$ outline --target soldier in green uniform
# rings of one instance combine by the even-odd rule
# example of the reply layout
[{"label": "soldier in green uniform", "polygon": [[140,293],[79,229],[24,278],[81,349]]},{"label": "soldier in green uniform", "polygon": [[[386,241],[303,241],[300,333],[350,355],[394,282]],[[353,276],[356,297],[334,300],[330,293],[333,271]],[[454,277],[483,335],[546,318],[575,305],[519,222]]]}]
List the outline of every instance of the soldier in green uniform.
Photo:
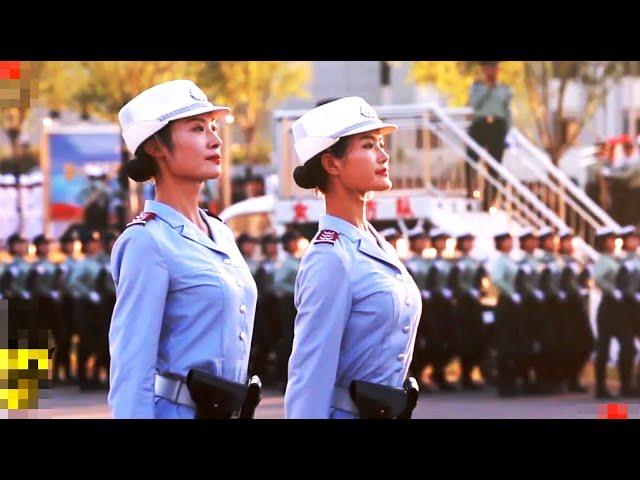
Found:
[{"label": "soldier in green uniform", "polygon": [[432,345],[434,360],[434,367],[432,379],[441,391],[456,391],[456,386],[447,380],[445,374],[446,366],[458,352],[458,334],[454,316],[453,301],[453,293],[450,287],[450,274],[452,266],[451,262],[443,257],[443,253],[446,247],[446,242],[449,236],[446,232],[438,228],[432,228],[429,234],[433,248],[436,250],[436,257],[432,263],[427,276],[426,289],[431,292],[431,313],[435,321],[435,327],[437,331],[437,340]]},{"label": "soldier in green uniform", "polygon": [[596,398],[611,398],[612,396],[606,385],[606,369],[609,359],[611,338],[616,338],[621,346],[618,357],[618,369],[621,386],[620,394],[624,396],[632,394],[631,382],[634,351],[632,328],[623,316],[623,292],[616,287],[616,278],[621,265],[614,256],[616,235],[615,231],[608,227],[602,227],[596,231],[597,246],[600,256],[594,266],[594,276],[595,282],[602,292],[602,298],[598,308],[597,317],[597,343],[595,367],[596,387]]},{"label": "soldier in green uniform", "polygon": [[111,252],[120,232],[113,229],[107,229],[102,237],[104,253],[98,256],[101,267],[96,283],[96,289],[101,299],[99,321],[98,327],[96,333],[97,348],[96,352],[96,369],[104,368],[108,375],[110,368],[110,361],[108,337],[109,329],[116,299],[116,290],[111,271]]},{"label": "soldier in green uniform", "polygon": [[73,333],[77,333],[77,328],[75,318],[75,300],[69,287],[69,280],[72,272],[77,262],[73,256],[75,241],[78,240],[78,235],[73,231],[67,231],[59,239],[60,250],[66,257],[61,263],[57,265],[56,282],[62,295],[61,306],[60,324],[57,329],[58,334],[55,353],[59,367],[63,370],[65,381],[70,383],[71,375],[71,370],[70,357],[72,337]]},{"label": "soldier in green uniform", "polygon": [[588,313],[589,291],[588,287],[589,271],[581,265],[573,256],[573,232],[566,228],[558,233],[559,241],[559,252],[563,263],[560,284],[560,288],[566,295],[565,311],[566,321],[566,332],[561,338],[561,349],[566,352],[564,357],[565,367],[565,378],[569,392],[584,393],[588,390],[579,383],[579,376],[587,361],[590,357],[594,347],[594,339]]},{"label": "soldier in green uniform", "polygon": [[538,239],[531,229],[527,228],[519,234],[520,247],[524,254],[519,263],[519,269],[516,281],[516,290],[522,297],[523,339],[525,343],[525,357],[522,374],[524,380],[523,393],[550,393],[552,389],[552,378],[549,359],[550,358],[552,333],[550,325],[545,295],[539,287],[540,281],[541,263],[534,253],[538,245]]},{"label": "soldier in green uniform", "polygon": [[8,252],[12,255],[12,261],[7,265],[0,281],[0,286],[4,296],[8,301],[9,334],[10,348],[18,348],[17,339],[27,337],[30,346],[36,345],[38,340],[35,310],[31,294],[27,285],[27,279],[30,266],[25,259],[28,252],[28,241],[16,232],[7,239]]},{"label": "soldier in green uniform", "polygon": [[518,264],[512,259],[510,254],[513,247],[513,237],[505,231],[494,234],[495,247],[499,253],[491,268],[491,279],[498,291],[498,300],[495,312],[495,330],[498,353],[498,395],[505,397],[515,396],[519,393],[518,380],[523,370],[524,356],[526,346],[523,337],[523,321],[521,315],[522,297],[516,290],[516,277],[518,273]]},{"label": "soldier in green uniform", "polygon": [[303,237],[299,232],[292,230],[282,235],[281,242],[286,254],[279,268],[274,271],[274,290],[278,299],[280,323],[280,334],[277,363],[277,375],[281,385],[281,389],[284,393],[287,382],[287,375],[288,361],[291,354],[295,320],[297,312],[294,302],[294,296],[296,277],[300,265],[302,252],[300,251],[299,242]]},{"label": "soldier in green uniform", "polygon": [[416,226],[407,233],[409,241],[410,252],[404,263],[408,271],[412,276],[421,293],[422,303],[422,311],[415,342],[414,352],[410,369],[421,384],[421,391],[428,392],[437,390],[434,386],[422,382],[422,372],[427,365],[434,365],[434,345],[438,339],[434,316],[431,307],[431,293],[427,288],[427,276],[433,260],[424,257],[423,252],[427,245],[427,236],[422,226]]},{"label": "soldier in green uniform", "polygon": [[568,319],[569,313],[566,308],[567,294],[560,288],[560,283],[563,265],[559,256],[556,252],[555,235],[551,228],[545,227],[537,233],[539,248],[544,252],[539,259],[540,270],[538,287],[543,293],[545,300],[545,310],[548,314],[541,319],[547,332],[547,344],[544,350],[544,368],[548,375],[548,387],[551,392],[560,392],[563,388],[563,382],[566,376],[565,371],[568,359],[567,355],[568,351],[564,346],[572,333],[568,328]]},{"label": "soldier in green uniform", "polygon": [[[637,249],[640,244],[640,237],[636,228],[632,224],[619,229],[618,235],[623,239],[621,262],[621,267],[618,274],[617,282],[617,286],[621,291],[623,295],[622,308],[622,321],[631,326],[634,337],[640,336],[640,257],[638,256]],[[636,389],[640,386],[640,370],[638,374]],[[623,329],[626,333],[627,328]]]},{"label": "soldier in green uniform", "polygon": [[278,257],[278,238],[272,234],[267,234],[261,238],[261,248],[263,259],[260,263],[255,276],[258,292],[258,296],[251,351],[249,370],[256,373],[265,383],[273,381],[269,374],[269,364],[273,348],[277,343],[279,338],[278,321],[278,300],[275,294],[274,283],[275,271],[280,267]]},{"label": "soldier in green uniform", "polygon": [[90,230],[81,235],[82,247],[85,257],[76,264],[70,276],[69,287],[75,300],[75,306],[77,327],[80,338],[78,348],[78,382],[81,390],[94,389],[99,387],[98,376],[98,369],[94,367],[93,378],[89,380],[87,374],[86,366],[89,355],[97,353],[99,343],[98,338],[101,320],[101,307],[102,299],[98,291],[97,281],[103,265],[100,260],[100,256],[102,248],[100,231]]},{"label": "soldier in green uniform", "polygon": [[451,272],[451,285],[456,303],[456,322],[458,326],[461,368],[461,382],[464,390],[481,390],[482,386],[472,380],[471,374],[474,367],[479,365],[483,357],[485,345],[485,332],[482,317],[481,290],[481,282],[486,272],[481,262],[470,255],[474,245],[475,236],[468,231],[457,236],[456,241],[456,250],[460,251],[460,256],[455,262]]},{"label": "soldier in green uniform", "polygon": [[57,354],[58,328],[60,324],[61,306],[61,295],[56,276],[57,267],[48,259],[51,240],[43,234],[34,237],[33,243],[36,248],[37,260],[32,264],[27,277],[27,287],[31,294],[33,299],[41,346],[47,346],[50,333],[55,343],[56,351],[54,351],[52,366],[54,383],[58,382],[58,359]]}]

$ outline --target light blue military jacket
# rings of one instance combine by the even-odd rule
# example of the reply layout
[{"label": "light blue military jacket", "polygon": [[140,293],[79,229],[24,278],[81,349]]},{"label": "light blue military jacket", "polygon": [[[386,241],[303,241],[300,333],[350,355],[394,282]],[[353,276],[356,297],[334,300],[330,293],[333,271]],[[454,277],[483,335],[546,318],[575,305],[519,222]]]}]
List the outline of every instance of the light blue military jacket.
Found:
[{"label": "light blue military jacket", "polygon": [[318,233],[305,253],[296,279],[295,302],[297,313],[292,353],[289,360],[288,381],[285,397],[285,418],[355,418],[358,414],[348,408],[348,388],[352,380],[361,380],[401,388],[412,358],[416,332],[421,313],[422,304],[419,290],[392,246],[387,242],[368,224],[372,236],[363,233],[351,223],[330,215],[324,215],[320,220]]},{"label": "light blue military jacket", "polygon": [[109,402],[114,418],[192,418],[196,415],[193,409],[154,396],[155,372],[166,372],[186,376],[190,368],[198,368],[237,382],[246,382],[257,295],[256,286],[248,267],[236,245],[232,231],[219,220],[210,217],[203,211],[199,212],[212,232],[213,240],[172,207],[156,201],[146,201],[144,211],[157,215],[144,224],[129,226],[116,241],[111,255],[111,268],[116,288],[116,301],[109,333],[111,361]]},{"label": "light blue military jacket", "polygon": [[491,265],[491,271],[490,271],[492,283],[497,287],[500,296],[512,297],[515,292],[515,282],[518,271],[518,264],[512,259],[510,255],[502,252],[500,252]]}]

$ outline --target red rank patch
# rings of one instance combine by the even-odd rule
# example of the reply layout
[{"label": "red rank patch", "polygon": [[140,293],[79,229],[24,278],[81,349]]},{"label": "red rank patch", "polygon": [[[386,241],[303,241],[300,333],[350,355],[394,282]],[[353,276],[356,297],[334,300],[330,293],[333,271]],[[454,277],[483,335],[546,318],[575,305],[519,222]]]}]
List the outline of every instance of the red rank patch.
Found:
[{"label": "red rank patch", "polygon": [[336,241],[337,241],[339,237],[339,233],[335,231],[331,230],[323,230],[319,232],[319,233],[314,242],[314,244],[321,244],[325,243],[327,244],[334,245]]},{"label": "red rank patch", "polygon": [[133,225],[137,225],[139,224],[144,225],[150,220],[154,219],[157,215],[156,213],[152,212],[143,212],[138,215],[132,219],[132,221],[127,224],[127,227]]}]

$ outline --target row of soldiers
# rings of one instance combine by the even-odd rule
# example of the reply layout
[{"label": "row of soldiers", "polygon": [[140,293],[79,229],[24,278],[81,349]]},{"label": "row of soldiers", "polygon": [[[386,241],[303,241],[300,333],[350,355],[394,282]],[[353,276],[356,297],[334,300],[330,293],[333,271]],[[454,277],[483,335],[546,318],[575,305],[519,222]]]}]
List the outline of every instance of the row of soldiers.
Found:
[{"label": "row of soldiers", "polygon": [[[640,397],[640,365],[636,366],[638,371],[634,387],[633,382],[634,359],[636,351],[634,340],[640,337],[640,258],[636,250],[640,244],[640,236],[635,226],[625,226],[618,231],[605,227],[596,231],[596,241],[600,256],[594,266],[594,279],[602,294],[597,313],[597,329],[598,333],[595,362],[596,394],[597,398],[611,398],[612,394],[606,386],[606,368],[609,360],[611,339],[616,338],[620,346],[617,365],[620,384],[620,395],[627,397]],[[621,253],[617,257],[615,254],[617,237],[622,239]]]},{"label": "row of soldiers", "polygon": [[[558,232],[558,253],[552,229],[544,228],[536,234],[528,228],[519,234],[520,249],[525,253],[518,262],[511,255],[513,240],[509,232],[501,232],[494,237],[496,249],[499,253],[491,272],[493,283],[499,292],[495,315],[495,338],[498,354],[498,393],[502,396],[512,396],[522,393],[557,393],[566,389],[572,392],[586,392],[585,388],[579,383],[579,377],[593,350],[594,340],[588,314],[590,270],[577,262],[573,255],[573,233],[570,229]],[[543,252],[543,256],[536,256],[535,252],[539,247]]]},{"label": "row of soldiers", "polygon": [[[568,230],[559,232],[559,259],[554,254],[553,231],[544,228],[536,237],[530,230],[520,234],[521,249],[526,253],[518,264],[509,256],[512,246],[511,236],[506,232],[495,236],[496,247],[501,253],[493,269],[493,282],[500,292],[496,313],[496,331],[499,361],[499,394],[511,396],[521,391],[556,392],[566,380],[571,391],[586,391],[578,384],[577,377],[595,348],[595,397],[604,399],[613,397],[606,384],[606,372],[610,357],[611,338],[616,338],[620,346],[617,365],[621,397],[639,397],[640,378],[636,378],[636,387],[633,380],[635,350],[634,339],[640,336],[640,259],[637,254],[640,238],[635,227],[627,226],[617,231],[607,226],[596,231],[596,248],[600,255],[594,265],[583,268],[573,259],[573,234]],[[589,292],[588,283],[591,276],[602,294],[597,313],[595,342],[588,314]],[[623,241],[620,257],[615,255],[617,237]],[[533,253],[538,244],[545,254],[537,259]]]},{"label": "row of soldiers", "polygon": [[[33,239],[36,259],[32,262],[27,261],[29,242],[17,233],[7,239],[7,247],[12,259],[7,265],[0,264],[0,297],[9,300],[9,348],[24,348],[26,339],[28,348],[54,348],[52,360],[53,382],[70,383],[72,378],[71,365],[72,337],[78,336],[76,381],[82,390],[108,388],[108,384],[100,381],[100,370],[105,369],[108,376],[109,364],[108,331],[112,312],[115,302],[115,289],[110,270],[110,254],[118,234],[116,230],[107,230],[103,233],[97,230],[87,230],[80,233],[72,229],[59,238],[60,251],[65,255],[62,261],[55,263],[50,260],[50,246],[53,240],[42,234]],[[73,255],[76,240],[81,240],[83,257],[78,259]],[[90,376],[87,368],[88,358],[93,355],[95,360]]]},{"label": "row of soldiers", "polygon": [[[455,238],[457,257],[451,260],[443,256],[450,237],[444,230],[432,228],[428,236],[436,253],[434,258],[425,258],[422,254],[427,245],[427,233],[418,226],[408,232],[410,253],[405,263],[420,289],[423,301],[423,312],[416,340],[411,370],[420,379],[426,366],[431,366],[430,382],[423,384],[423,391],[454,391],[458,387],[447,380],[444,370],[454,357],[459,357],[461,370],[460,383],[464,390],[477,390],[483,387],[472,379],[473,368],[482,366],[494,352],[497,357],[498,393],[502,396],[512,396],[521,393],[555,393],[563,391],[581,392],[586,391],[577,380],[593,348],[593,338],[588,317],[588,271],[573,258],[573,234],[569,230],[558,232],[559,246],[557,253],[553,230],[546,228],[537,233],[527,229],[518,236],[524,255],[518,262],[510,256],[514,240],[508,232],[501,232],[495,236],[495,245],[499,254],[492,266],[471,256],[475,238],[471,233],[462,233]],[[491,308],[482,301],[488,294],[490,282],[498,290],[498,301],[493,313],[494,323],[484,322]],[[537,248],[543,251],[542,257],[534,255]]]},{"label": "row of soldiers", "polygon": [[[456,239],[456,249],[461,253],[457,259],[449,259],[444,256],[449,235],[443,229],[431,228],[428,236],[422,227],[417,226],[408,232],[410,253],[405,260],[405,265],[420,289],[423,303],[422,316],[418,329],[411,368],[412,373],[420,380],[426,366],[431,366],[432,371],[429,383],[422,383],[422,391],[454,391],[458,388],[446,378],[445,369],[454,357],[459,357],[461,369],[460,382],[464,390],[478,390],[483,386],[472,380],[472,371],[483,359],[486,347],[486,331],[483,321],[484,308],[481,300],[487,285],[482,281],[487,274],[482,262],[469,255],[474,245],[474,236],[470,233],[461,234]],[[381,232],[393,245],[400,234],[394,229],[388,229]],[[422,255],[428,245],[429,239],[436,256],[428,259]]]}]

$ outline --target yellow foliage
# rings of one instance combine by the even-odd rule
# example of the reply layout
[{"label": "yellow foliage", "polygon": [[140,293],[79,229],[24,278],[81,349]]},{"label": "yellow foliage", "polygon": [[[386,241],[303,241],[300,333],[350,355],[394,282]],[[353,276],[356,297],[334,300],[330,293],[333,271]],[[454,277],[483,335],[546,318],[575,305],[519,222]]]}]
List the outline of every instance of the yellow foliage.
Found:
[{"label": "yellow foliage", "polygon": [[310,62],[264,61],[229,61],[217,63],[217,74],[213,80],[209,93],[217,102],[231,106],[235,122],[242,130],[244,136],[246,151],[246,157],[251,161],[256,146],[258,126],[265,113],[274,107],[285,98],[295,96],[305,98],[310,96],[306,88],[311,76],[311,67]]},{"label": "yellow foliage", "polygon": [[162,61],[84,61],[82,62],[45,62],[40,84],[44,100],[50,108],[85,108],[89,113],[98,114],[110,119],[115,119],[118,111],[126,102],[145,89],[155,84],[171,80],[184,78],[195,79],[204,66],[204,62]]}]

